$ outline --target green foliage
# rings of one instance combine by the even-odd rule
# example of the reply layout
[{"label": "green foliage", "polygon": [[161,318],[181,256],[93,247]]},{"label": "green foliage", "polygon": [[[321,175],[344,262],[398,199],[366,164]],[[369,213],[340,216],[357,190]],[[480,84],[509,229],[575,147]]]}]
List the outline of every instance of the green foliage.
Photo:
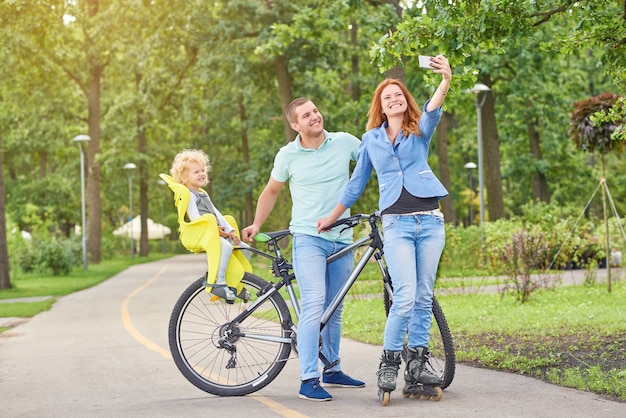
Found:
[{"label": "green foliage", "polygon": [[[623,142],[614,140],[613,135],[617,128],[617,125],[613,123],[594,123],[592,117],[596,114],[606,115],[620,99],[619,95],[611,93],[604,93],[594,97],[574,103],[574,109],[571,116],[569,135],[579,149],[586,152],[598,152],[601,154],[606,154],[614,150],[621,153],[623,149]],[[604,119],[595,119],[597,122]]]},{"label": "green foliage", "polygon": [[[583,217],[583,209],[572,205],[564,206],[557,204],[536,203],[524,205],[519,208],[520,214],[512,219],[485,223],[483,226],[459,227],[446,223],[446,243],[439,266],[438,278],[463,278],[461,286],[481,286],[486,284],[481,280],[473,281],[466,279],[473,277],[504,275],[508,278],[501,289],[505,293],[511,292],[522,302],[526,302],[533,291],[544,287],[545,277],[562,269],[575,268],[586,268],[591,275],[605,255],[604,240],[605,228],[601,218],[592,215],[588,218]],[[626,220],[612,217],[609,221],[612,244],[612,248],[622,249],[625,253],[621,231]],[[439,286],[449,287],[449,282],[438,280]]]},{"label": "green foliage", "polygon": [[547,268],[547,263],[546,254],[549,254],[549,248],[548,243],[544,238],[543,233],[536,227],[529,230],[522,229],[517,231],[510,237],[510,241],[504,245],[500,253],[501,261],[503,262],[509,277],[508,283],[503,287],[502,292],[505,292],[511,288],[516,297],[519,302],[524,303],[527,301],[533,291],[540,287],[541,283],[532,277],[532,272]]},{"label": "green foliage", "polygon": [[593,126],[609,126],[613,130],[611,133],[611,138],[615,141],[623,142],[626,138],[626,98],[621,97],[614,102],[610,108],[601,110],[590,117]]},{"label": "green foliage", "polygon": [[55,276],[63,275],[67,276],[73,267],[77,265],[80,259],[81,249],[78,239],[55,239],[50,237],[42,240],[34,240],[30,244],[23,248],[19,256],[19,264],[23,271],[28,273],[33,272],[50,272]]},{"label": "green foliage", "polygon": [[[127,243],[108,239],[107,235],[128,207],[127,177],[122,168],[126,162],[138,163],[133,192],[136,211],[145,210],[152,219],[161,219],[161,201],[165,201],[165,214],[174,213],[170,193],[155,184],[158,173],[167,171],[173,157],[183,146],[204,148],[214,161],[211,190],[221,211],[236,214],[241,227],[253,213],[253,204],[267,180],[276,151],[285,143],[280,94],[312,97],[324,113],[327,129],[363,133],[370,96],[385,69],[397,64],[404,65],[407,83],[420,99],[428,97],[439,77],[417,68],[414,55],[444,53],[449,57],[456,77],[445,107],[449,117],[448,145],[451,197],[459,219],[468,211],[460,196],[467,189],[464,162],[476,160],[475,110],[470,96],[461,93],[477,79],[488,77],[494,94],[508,215],[520,215],[522,206],[534,200],[532,188],[537,173],[546,176],[553,204],[581,206],[596,182],[593,159],[575,150],[566,135],[570,103],[603,91],[622,91],[625,59],[620,2],[601,0],[570,2],[561,10],[562,2],[505,0],[496,2],[458,1],[453,5],[436,0],[409,2],[400,20],[392,3],[318,0],[175,2],[131,2],[116,0],[101,2],[96,17],[89,17],[85,6],[76,2],[14,0],[0,3],[0,31],[3,41],[0,51],[0,130],[3,140],[8,215],[40,240],[51,233],[67,236],[80,221],[79,152],[71,137],[88,129],[87,81],[92,64],[102,65],[104,79],[98,105],[100,142],[92,163],[100,170],[102,254],[127,251]],[[445,250],[449,260],[464,260],[458,272],[481,272],[480,257],[455,256],[481,244],[476,238],[456,239],[453,231]],[[618,213],[626,211],[626,183],[624,161],[613,156],[607,163]],[[285,228],[290,210],[286,189],[266,225],[268,229]],[[378,190],[373,179],[353,211],[369,212],[376,209]],[[617,106],[591,120],[615,125],[614,137],[619,133],[621,111]],[[277,59],[285,59],[289,91],[280,91],[277,81]],[[530,153],[528,141],[531,128],[540,133],[540,156]],[[432,151],[431,162],[435,171],[446,169]]]},{"label": "green foliage", "polygon": [[482,229],[477,226],[473,226],[465,228],[459,227],[446,223],[446,241],[439,265],[438,277],[462,277],[481,276],[490,273],[485,268],[481,254]]}]

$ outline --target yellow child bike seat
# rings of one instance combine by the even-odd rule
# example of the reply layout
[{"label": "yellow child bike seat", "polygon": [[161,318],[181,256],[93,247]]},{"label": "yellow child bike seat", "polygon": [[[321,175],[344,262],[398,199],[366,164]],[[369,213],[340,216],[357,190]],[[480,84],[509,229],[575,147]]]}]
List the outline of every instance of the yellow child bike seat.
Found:
[{"label": "yellow child bike seat", "polygon": [[[216,283],[221,250],[220,241],[220,236],[216,217],[212,214],[205,214],[192,221],[186,221],[186,213],[191,195],[190,190],[184,185],[178,182],[168,174],[159,174],[173,192],[175,204],[178,212],[179,238],[184,247],[195,254],[205,252],[207,256],[207,291],[209,292],[213,289],[208,285]],[[234,250],[228,264],[226,272],[226,285],[236,289],[236,294],[240,294],[243,287],[241,280],[246,272],[252,272],[252,267],[249,261],[241,251]],[[223,216],[235,230],[239,238],[239,230],[235,219],[230,215]]]}]

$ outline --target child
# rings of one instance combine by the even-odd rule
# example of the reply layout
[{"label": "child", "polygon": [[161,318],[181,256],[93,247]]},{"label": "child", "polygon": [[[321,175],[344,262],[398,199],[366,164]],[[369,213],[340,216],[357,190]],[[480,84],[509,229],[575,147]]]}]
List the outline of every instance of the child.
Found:
[{"label": "child", "polygon": [[247,244],[240,241],[234,228],[227,222],[206,193],[200,189],[208,184],[208,172],[211,167],[209,157],[202,150],[187,149],[180,152],[174,159],[170,172],[173,178],[187,187],[192,192],[186,212],[190,222],[205,214],[212,214],[216,217],[220,236],[221,251],[220,256],[220,264],[218,270],[216,285],[213,289],[214,293],[224,298],[227,302],[232,303],[236,296],[232,289],[226,286],[225,276],[229,260],[233,250],[233,245],[245,248],[250,248]]}]

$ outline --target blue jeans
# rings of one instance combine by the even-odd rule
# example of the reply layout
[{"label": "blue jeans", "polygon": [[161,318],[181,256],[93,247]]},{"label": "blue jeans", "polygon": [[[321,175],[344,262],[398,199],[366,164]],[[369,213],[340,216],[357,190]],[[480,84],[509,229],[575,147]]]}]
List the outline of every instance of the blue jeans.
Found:
[{"label": "blue jeans", "polygon": [[413,347],[428,347],[432,317],[432,305],[434,285],[439,262],[445,243],[444,219],[436,215],[383,215],[382,222],[384,237],[384,252],[393,286],[393,303],[389,313],[385,328],[383,346],[383,350],[401,351],[408,331],[408,346]]},{"label": "blue jeans", "polygon": [[[302,381],[313,378],[320,378],[318,363],[320,325],[323,312],[346,281],[354,264],[353,252],[348,254],[329,264],[326,263],[326,257],[349,245],[342,243],[329,241],[323,238],[302,234],[294,234],[293,243],[293,266],[300,292],[301,306],[301,313],[297,327],[297,345],[300,364],[300,377]],[[341,370],[339,353],[343,304],[343,300],[322,331],[323,346],[321,351],[330,362],[338,362],[330,371],[337,371]]]}]

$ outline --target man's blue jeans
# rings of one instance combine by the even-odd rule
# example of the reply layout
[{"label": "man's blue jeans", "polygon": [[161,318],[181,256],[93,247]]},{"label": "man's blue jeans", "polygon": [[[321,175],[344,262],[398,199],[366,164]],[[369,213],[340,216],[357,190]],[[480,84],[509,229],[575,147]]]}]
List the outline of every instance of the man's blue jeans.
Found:
[{"label": "man's blue jeans", "polygon": [[[346,281],[354,264],[353,252],[329,264],[326,263],[326,258],[349,244],[329,241],[323,238],[302,234],[294,234],[293,241],[293,264],[299,290],[300,290],[301,314],[297,328],[297,345],[300,364],[300,377],[302,381],[313,378],[320,378],[318,354],[320,331],[320,324],[323,312]],[[322,331],[323,344],[322,353],[330,362],[339,361],[330,371],[341,371],[339,352],[341,333],[341,320],[343,305],[343,300]]]},{"label": "man's blue jeans", "polygon": [[384,236],[384,252],[393,286],[393,303],[388,316],[384,335],[383,350],[401,351],[408,330],[408,346],[413,347],[428,347],[432,317],[432,303],[434,286],[438,265],[445,243],[444,219],[438,216],[417,214],[419,215],[384,215],[382,221]]}]

